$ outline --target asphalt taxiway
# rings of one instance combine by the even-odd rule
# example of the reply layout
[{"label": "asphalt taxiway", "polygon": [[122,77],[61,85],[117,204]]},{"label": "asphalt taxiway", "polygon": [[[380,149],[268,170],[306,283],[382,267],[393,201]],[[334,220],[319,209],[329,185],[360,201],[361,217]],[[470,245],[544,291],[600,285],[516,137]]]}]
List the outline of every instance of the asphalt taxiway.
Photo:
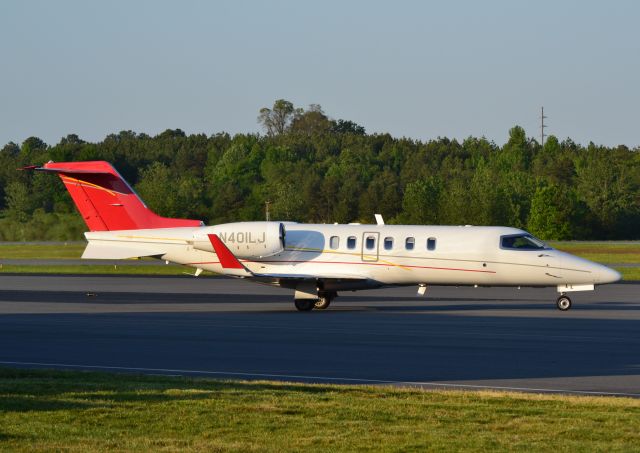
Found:
[{"label": "asphalt taxiway", "polygon": [[556,292],[551,289],[429,287],[426,297],[416,297],[415,288],[394,288],[341,294],[327,311],[295,312],[290,291],[222,278],[167,277],[45,276],[2,275],[0,279],[0,366],[89,369],[250,379],[273,379],[290,381],[413,385],[429,388],[492,388],[534,391],[640,396],[640,283],[624,283],[598,287],[595,292],[573,293],[574,307],[567,313],[555,309]]}]

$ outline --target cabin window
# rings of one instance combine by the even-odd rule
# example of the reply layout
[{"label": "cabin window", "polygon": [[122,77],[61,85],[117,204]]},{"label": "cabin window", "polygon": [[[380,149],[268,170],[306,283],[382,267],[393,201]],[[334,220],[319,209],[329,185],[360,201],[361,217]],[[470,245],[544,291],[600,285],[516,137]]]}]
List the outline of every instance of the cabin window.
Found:
[{"label": "cabin window", "polygon": [[385,237],[384,242],[384,249],[387,250],[392,250],[393,246],[393,238],[391,237]]},{"label": "cabin window", "polygon": [[355,236],[349,236],[347,239],[347,248],[350,249],[355,249],[357,241]]},{"label": "cabin window", "polygon": [[415,238],[413,237],[407,237],[405,243],[405,248],[408,250],[413,250],[415,245]]},{"label": "cabin window", "polygon": [[373,250],[375,247],[375,237],[373,236],[367,236],[366,238],[365,245],[366,249],[371,250]]},{"label": "cabin window", "polygon": [[338,249],[339,247],[339,237],[337,236],[332,236],[330,239],[330,248],[333,249]]},{"label": "cabin window", "polygon": [[436,238],[435,238],[432,237],[427,239],[427,250],[432,251],[436,249]]},{"label": "cabin window", "polygon": [[502,236],[500,245],[502,249],[521,250],[540,250],[549,248],[544,242],[528,234],[523,234],[519,235],[514,235]]}]

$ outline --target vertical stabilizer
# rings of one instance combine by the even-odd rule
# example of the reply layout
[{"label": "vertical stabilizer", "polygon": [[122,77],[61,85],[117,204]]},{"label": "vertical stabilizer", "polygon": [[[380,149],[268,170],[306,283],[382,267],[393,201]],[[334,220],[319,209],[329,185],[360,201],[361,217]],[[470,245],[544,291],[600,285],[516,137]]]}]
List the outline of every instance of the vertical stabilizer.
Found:
[{"label": "vertical stabilizer", "polygon": [[195,227],[203,224],[200,220],[178,219],[167,218],[159,216],[150,210],[122,177],[107,161],[88,161],[86,162],[50,162],[34,170],[46,172],[57,173],[65,185],[90,231],[102,231],[163,228],[182,227]]}]

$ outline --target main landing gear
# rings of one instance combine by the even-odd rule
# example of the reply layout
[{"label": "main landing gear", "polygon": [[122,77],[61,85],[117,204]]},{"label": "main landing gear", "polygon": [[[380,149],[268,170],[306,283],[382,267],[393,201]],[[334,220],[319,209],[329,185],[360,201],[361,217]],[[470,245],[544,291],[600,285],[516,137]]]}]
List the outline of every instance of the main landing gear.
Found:
[{"label": "main landing gear", "polygon": [[570,298],[563,293],[558,298],[556,302],[557,308],[562,311],[566,311],[570,309],[572,304],[572,302]]},{"label": "main landing gear", "polygon": [[337,296],[337,292],[326,291],[322,291],[318,293],[318,299],[294,299],[294,303],[297,310],[302,311],[310,311],[314,309],[320,310],[324,310],[328,308],[332,300]]},{"label": "main landing gear", "polygon": [[311,311],[314,307],[316,300],[312,299],[294,299],[294,303],[297,310],[302,311]]},{"label": "main landing gear", "polygon": [[323,291],[318,293],[319,299],[315,302],[314,307],[316,309],[323,310],[328,308],[332,300],[337,296],[337,292],[325,292]]}]

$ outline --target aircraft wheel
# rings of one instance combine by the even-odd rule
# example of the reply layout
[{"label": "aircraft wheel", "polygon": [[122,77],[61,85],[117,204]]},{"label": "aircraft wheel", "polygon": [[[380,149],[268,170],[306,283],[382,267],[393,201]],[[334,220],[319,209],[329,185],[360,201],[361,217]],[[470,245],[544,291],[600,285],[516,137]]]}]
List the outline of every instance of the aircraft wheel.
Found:
[{"label": "aircraft wheel", "polygon": [[557,299],[557,300],[556,304],[558,309],[562,311],[566,311],[570,309],[572,304],[571,300],[568,296],[562,295]]},{"label": "aircraft wheel", "polygon": [[332,300],[331,296],[327,294],[328,295],[320,295],[318,300],[315,302],[314,307],[316,309],[323,310],[328,308]]},{"label": "aircraft wheel", "polygon": [[310,311],[313,309],[316,302],[314,299],[295,299],[294,302],[295,306],[298,311]]}]

